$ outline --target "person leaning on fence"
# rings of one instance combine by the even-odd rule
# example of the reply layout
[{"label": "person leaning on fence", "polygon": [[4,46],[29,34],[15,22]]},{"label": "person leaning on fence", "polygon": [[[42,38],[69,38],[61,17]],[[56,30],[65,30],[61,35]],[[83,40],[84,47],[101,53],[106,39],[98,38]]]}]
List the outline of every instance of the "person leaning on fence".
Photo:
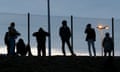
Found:
[{"label": "person leaning on fence", "polygon": [[112,38],[111,38],[109,33],[107,32],[105,35],[104,39],[103,40],[102,45],[104,49],[104,56],[107,56],[107,53],[110,57],[111,55],[112,50],[113,52],[113,42]]},{"label": "person leaning on fence", "polygon": [[94,56],[96,56],[95,44],[94,43],[96,40],[96,34],[94,28],[91,27],[91,24],[87,24],[86,27],[85,32],[86,36],[86,40],[88,44],[89,55],[92,56],[91,47],[92,45],[93,51]]},{"label": "person leaning on fence", "polygon": [[[43,30],[43,28],[39,28],[39,31],[38,32],[34,32],[33,35],[34,36],[36,37],[37,42],[37,46],[38,56],[42,56],[46,56],[46,44],[45,46],[46,41],[46,37],[50,35],[49,33]],[[42,54],[43,55],[41,55],[41,54]]]},{"label": "person leaning on fence", "polygon": [[62,23],[62,25],[59,30],[59,34],[62,41],[62,51],[64,55],[65,56],[66,56],[65,49],[65,44],[66,42],[72,55],[73,56],[75,56],[75,54],[74,54],[72,46],[70,44],[70,40],[71,34],[70,29],[67,25],[67,21],[65,20],[63,20]]}]

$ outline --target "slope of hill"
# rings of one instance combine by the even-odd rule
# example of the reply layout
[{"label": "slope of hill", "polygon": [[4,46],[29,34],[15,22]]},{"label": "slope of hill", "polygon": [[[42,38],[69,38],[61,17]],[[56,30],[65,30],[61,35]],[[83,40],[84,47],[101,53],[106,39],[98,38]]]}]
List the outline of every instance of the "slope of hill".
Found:
[{"label": "slope of hill", "polygon": [[18,56],[20,57],[16,56],[11,57],[9,56],[0,56],[0,72],[106,72],[110,71],[115,72],[120,72],[120,68],[119,70],[120,64],[120,57],[96,57],[74,56],[65,56],[67,57],[61,56],[54,56],[48,57],[50,56],[45,57],[33,56]]}]

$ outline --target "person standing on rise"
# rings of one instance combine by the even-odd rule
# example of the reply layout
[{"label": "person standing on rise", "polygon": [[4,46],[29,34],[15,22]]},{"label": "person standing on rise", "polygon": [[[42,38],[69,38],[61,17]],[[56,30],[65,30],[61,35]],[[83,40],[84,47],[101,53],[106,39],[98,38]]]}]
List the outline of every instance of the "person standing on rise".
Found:
[{"label": "person standing on rise", "polygon": [[96,56],[96,51],[95,47],[96,35],[94,28],[92,28],[91,24],[87,24],[86,27],[85,32],[86,36],[86,40],[88,44],[89,55],[92,56],[91,47],[92,46],[94,56]]},{"label": "person standing on rise", "polygon": [[[37,31],[39,32],[35,32],[34,31],[33,36],[35,36],[37,41],[37,46],[38,56],[42,56],[46,56],[46,44],[45,46],[46,42],[46,37],[50,35],[49,33],[43,30],[43,28],[41,28]],[[41,55],[41,54],[42,54],[43,55]]]},{"label": "person standing on rise", "polygon": [[74,54],[72,46],[70,45],[70,41],[71,33],[69,27],[67,26],[67,22],[68,21],[64,20],[62,21],[62,25],[59,30],[59,34],[62,42],[62,51],[64,55],[65,57],[66,55],[65,48],[65,44],[66,42],[72,55],[73,56],[75,56],[75,54]]},{"label": "person standing on rise", "polygon": [[107,56],[108,53],[108,56],[111,56],[111,52],[113,52],[113,41],[111,36],[110,38],[110,34],[108,33],[109,32],[105,33],[105,36],[103,40],[102,45],[104,49],[104,56]]},{"label": "person standing on rise", "polygon": [[9,28],[8,39],[10,49],[10,53],[8,53],[12,56],[16,55],[15,54],[15,43],[16,45],[15,40],[16,40],[19,35],[20,37],[20,33],[15,29],[15,23],[13,22],[9,25],[11,26],[7,28]]},{"label": "person standing on rise", "polygon": [[5,34],[4,38],[4,42],[7,47],[7,55],[10,55],[10,49],[9,40],[9,36],[8,38],[9,34],[9,27],[8,30]]}]

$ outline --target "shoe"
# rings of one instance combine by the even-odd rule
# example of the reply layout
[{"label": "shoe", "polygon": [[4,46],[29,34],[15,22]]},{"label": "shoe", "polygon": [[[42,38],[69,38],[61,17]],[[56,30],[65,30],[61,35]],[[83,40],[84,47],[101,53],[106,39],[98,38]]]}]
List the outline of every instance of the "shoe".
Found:
[{"label": "shoe", "polygon": [[77,56],[74,54],[70,55],[73,56]]}]

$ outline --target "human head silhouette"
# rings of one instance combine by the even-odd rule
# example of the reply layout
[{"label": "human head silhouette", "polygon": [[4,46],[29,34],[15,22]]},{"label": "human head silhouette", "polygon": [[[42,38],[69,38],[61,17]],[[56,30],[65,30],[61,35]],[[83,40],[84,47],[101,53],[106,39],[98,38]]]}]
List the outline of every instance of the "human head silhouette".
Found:
[{"label": "human head silhouette", "polygon": [[91,23],[87,24],[87,28],[91,28],[91,24],[89,24]]},{"label": "human head silhouette", "polygon": [[67,21],[65,20],[63,20],[62,23],[63,26],[67,26]]},{"label": "human head silhouette", "polygon": [[44,30],[43,29],[43,28],[40,27],[39,30],[39,32]]},{"label": "human head silhouette", "polygon": [[13,22],[11,22],[10,26],[13,27],[15,27],[15,23]]},{"label": "human head silhouette", "polygon": [[24,42],[22,38],[20,38],[18,42],[23,43]]},{"label": "human head silhouette", "polygon": [[109,37],[110,34],[108,32],[104,34],[106,35],[104,36]]}]

